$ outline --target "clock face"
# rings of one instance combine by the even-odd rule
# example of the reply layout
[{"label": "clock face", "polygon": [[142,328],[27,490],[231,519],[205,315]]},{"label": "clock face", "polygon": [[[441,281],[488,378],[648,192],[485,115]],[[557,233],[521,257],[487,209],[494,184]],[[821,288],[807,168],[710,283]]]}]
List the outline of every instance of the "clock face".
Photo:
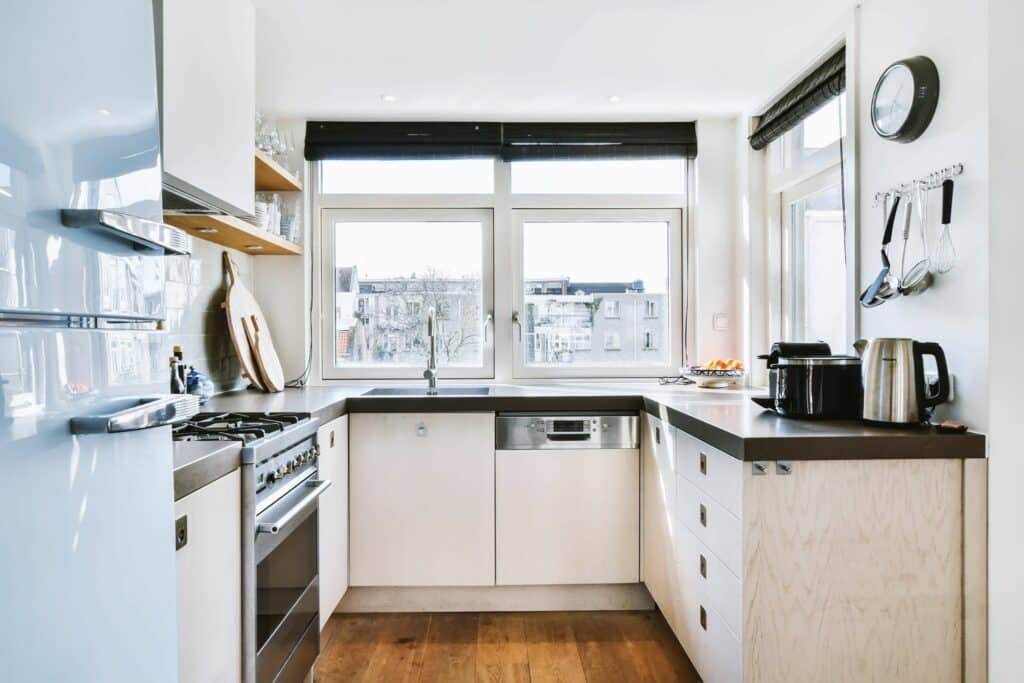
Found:
[{"label": "clock face", "polygon": [[915,95],[914,77],[908,67],[898,63],[887,69],[880,79],[873,102],[872,118],[879,133],[886,136],[894,135],[901,130],[910,115]]}]

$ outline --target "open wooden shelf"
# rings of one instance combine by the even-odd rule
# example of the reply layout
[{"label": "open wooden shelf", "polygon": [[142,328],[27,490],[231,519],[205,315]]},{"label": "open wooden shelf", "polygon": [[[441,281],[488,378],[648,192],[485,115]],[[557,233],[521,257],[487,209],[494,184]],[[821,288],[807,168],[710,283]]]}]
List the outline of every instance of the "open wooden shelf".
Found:
[{"label": "open wooden shelf", "polygon": [[255,149],[255,191],[303,191],[303,185],[299,180],[261,150]]},{"label": "open wooden shelf", "polygon": [[253,255],[300,255],[304,252],[301,246],[265,231],[237,217],[225,215],[177,214],[164,214],[164,221],[168,224],[181,228],[197,238],[223,245]]}]

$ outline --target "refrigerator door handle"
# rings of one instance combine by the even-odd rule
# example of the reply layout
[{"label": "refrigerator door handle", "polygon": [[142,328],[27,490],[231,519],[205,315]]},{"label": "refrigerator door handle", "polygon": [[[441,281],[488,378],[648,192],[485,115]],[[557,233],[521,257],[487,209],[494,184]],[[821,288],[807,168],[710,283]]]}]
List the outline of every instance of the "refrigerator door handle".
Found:
[{"label": "refrigerator door handle", "polygon": [[189,255],[192,250],[192,241],[188,234],[181,230],[157,221],[142,218],[125,213],[107,210],[87,209],[62,209],[61,220],[66,227],[75,227],[96,228],[144,248],[152,249],[167,254]]},{"label": "refrigerator door handle", "polygon": [[109,414],[75,417],[70,420],[71,433],[79,435],[129,432],[169,425],[178,415],[178,404],[181,396],[158,396],[132,399],[133,403],[130,407]]}]

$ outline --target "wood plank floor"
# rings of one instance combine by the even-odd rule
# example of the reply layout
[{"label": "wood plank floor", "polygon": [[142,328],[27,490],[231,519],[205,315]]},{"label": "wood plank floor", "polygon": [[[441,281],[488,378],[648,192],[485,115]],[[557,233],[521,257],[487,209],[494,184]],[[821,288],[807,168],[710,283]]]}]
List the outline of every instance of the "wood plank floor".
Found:
[{"label": "wood plank floor", "polygon": [[497,683],[597,683],[668,682],[697,683],[701,680],[659,611],[643,612],[564,612],[403,614],[336,614],[331,617],[322,634],[320,656],[315,667],[315,680],[320,683],[387,682],[459,683],[464,682]]}]

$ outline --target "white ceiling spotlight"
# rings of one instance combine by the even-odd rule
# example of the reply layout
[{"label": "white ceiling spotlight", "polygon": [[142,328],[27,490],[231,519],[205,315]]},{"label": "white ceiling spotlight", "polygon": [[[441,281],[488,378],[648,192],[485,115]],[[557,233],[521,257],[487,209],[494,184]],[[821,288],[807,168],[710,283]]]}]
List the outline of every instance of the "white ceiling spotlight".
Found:
[{"label": "white ceiling spotlight", "polygon": [[617,104],[622,102],[622,97],[618,95],[614,94],[607,97],[608,102],[612,104]]},{"label": "white ceiling spotlight", "polygon": [[399,99],[397,95],[391,94],[383,94],[380,98],[382,102],[389,104],[396,103]]}]

